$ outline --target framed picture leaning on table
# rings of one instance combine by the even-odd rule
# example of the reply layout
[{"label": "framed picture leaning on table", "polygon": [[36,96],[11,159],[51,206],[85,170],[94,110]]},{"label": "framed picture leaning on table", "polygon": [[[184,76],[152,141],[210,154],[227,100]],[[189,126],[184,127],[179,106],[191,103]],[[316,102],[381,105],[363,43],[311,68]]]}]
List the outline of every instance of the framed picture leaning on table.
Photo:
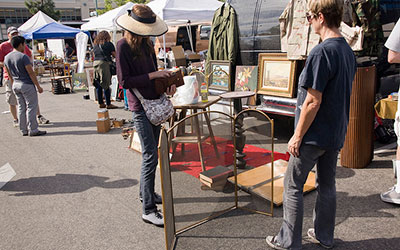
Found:
[{"label": "framed picture leaning on table", "polygon": [[294,93],[295,78],[296,66],[296,61],[288,60],[286,54],[287,53],[259,53],[259,60],[258,64],[259,68],[258,81],[258,94],[264,94],[274,96],[293,97]]},{"label": "framed picture leaning on table", "polygon": [[212,60],[210,62],[210,71],[209,69],[210,74],[208,80],[208,84],[210,89],[215,89],[229,91],[231,90],[230,83],[230,76],[231,72],[230,61]]}]

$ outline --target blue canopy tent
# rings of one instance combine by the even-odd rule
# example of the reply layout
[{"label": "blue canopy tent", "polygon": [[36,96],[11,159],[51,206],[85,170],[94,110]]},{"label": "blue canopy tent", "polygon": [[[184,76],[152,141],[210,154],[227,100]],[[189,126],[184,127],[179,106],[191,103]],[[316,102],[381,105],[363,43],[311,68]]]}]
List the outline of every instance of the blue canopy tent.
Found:
[{"label": "blue canopy tent", "polygon": [[[33,40],[44,39],[70,39],[75,38],[76,34],[80,32],[81,32],[81,30],[76,28],[74,28],[55,22],[53,22],[45,25],[31,32],[27,33],[23,35],[25,39]],[[89,37],[90,35],[88,31],[82,31],[85,32]]]}]

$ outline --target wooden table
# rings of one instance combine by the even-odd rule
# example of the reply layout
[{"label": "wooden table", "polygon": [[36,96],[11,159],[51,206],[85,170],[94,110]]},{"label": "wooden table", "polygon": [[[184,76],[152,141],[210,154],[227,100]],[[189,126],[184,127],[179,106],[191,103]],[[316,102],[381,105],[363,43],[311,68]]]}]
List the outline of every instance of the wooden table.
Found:
[{"label": "wooden table", "polygon": [[[238,168],[243,169],[244,169],[246,165],[246,161],[244,160],[245,154],[243,153],[243,149],[245,145],[245,139],[246,141],[245,135],[243,135],[244,130],[242,129],[243,123],[243,116],[241,115],[242,116],[238,117],[236,122],[235,123],[235,129],[236,149],[235,147],[236,153],[236,164]],[[234,91],[232,92],[227,92],[220,95],[221,98],[233,100],[234,104],[234,110],[235,114],[238,114],[241,110],[242,112],[242,104],[241,99],[244,98],[251,97],[255,95],[255,91]]]},{"label": "wooden table", "polygon": [[[209,134],[207,135],[203,134],[200,128],[199,118],[198,120],[199,115],[195,115],[193,118],[193,131],[190,133],[185,132],[185,124],[178,125],[176,137],[173,137],[173,133],[171,133],[170,141],[174,152],[178,143],[182,143],[181,151],[184,155],[184,143],[197,143],[198,145],[199,152],[202,171],[205,171],[203,156],[203,152],[201,143],[210,137],[213,146],[216,153],[217,158],[219,158],[219,154],[210,121],[209,115],[207,113],[203,113],[208,128]],[[196,104],[178,105],[174,104],[175,111],[179,109],[181,110],[178,120],[179,121],[186,117],[187,110],[192,110],[193,114],[197,114],[199,110],[202,111],[207,111],[207,108],[219,101],[221,98],[218,96],[208,96],[208,102],[200,102]],[[171,128],[174,124],[174,116],[171,117],[170,124]]]}]

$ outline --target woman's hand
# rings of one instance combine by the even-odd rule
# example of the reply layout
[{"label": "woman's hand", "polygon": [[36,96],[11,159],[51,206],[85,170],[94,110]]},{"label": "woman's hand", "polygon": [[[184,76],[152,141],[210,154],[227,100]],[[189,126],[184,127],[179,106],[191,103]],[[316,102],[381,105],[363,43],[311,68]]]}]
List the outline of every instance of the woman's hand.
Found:
[{"label": "woman's hand", "polygon": [[168,88],[167,89],[166,94],[169,96],[173,96],[176,92],[176,85],[174,84],[172,85]]},{"label": "woman's hand", "polygon": [[167,70],[162,70],[164,71],[158,71],[152,72],[148,74],[150,80],[152,80],[158,78],[166,78],[170,76],[172,72]]}]

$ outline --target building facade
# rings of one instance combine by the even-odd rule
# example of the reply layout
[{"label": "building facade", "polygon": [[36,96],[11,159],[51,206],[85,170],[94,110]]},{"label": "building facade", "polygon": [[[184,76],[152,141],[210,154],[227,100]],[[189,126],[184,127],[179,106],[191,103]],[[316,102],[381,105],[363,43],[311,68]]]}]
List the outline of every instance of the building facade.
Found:
[{"label": "building facade", "polygon": [[[90,17],[90,13],[95,11],[96,7],[96,1],[98,9],[104,8],[104,0],[53,0],[54,3],[57,10],[60,10],[61,14],[60,21],[64,24],[74,25],[78,25],[82,23],[82,20]],[[28,10],[25,5],[25,0],[0,0],[0,40],[7,40],[7,35],[6,31],[8,26],[14,26],[18,27],[28,20],[32,15]]]}]

